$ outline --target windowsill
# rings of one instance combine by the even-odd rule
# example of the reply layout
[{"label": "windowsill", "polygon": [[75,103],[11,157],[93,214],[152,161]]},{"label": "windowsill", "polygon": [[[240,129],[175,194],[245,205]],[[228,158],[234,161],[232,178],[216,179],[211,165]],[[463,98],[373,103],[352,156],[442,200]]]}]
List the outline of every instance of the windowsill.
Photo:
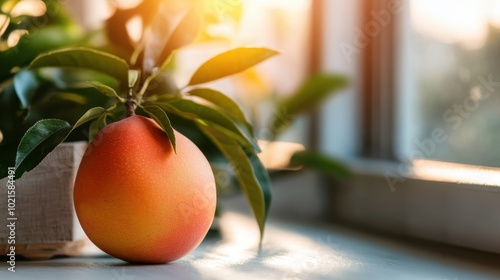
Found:
[{"label": "windowsill", "polygon": [[[414,165],[409,173],[404,165],[388,162],[364,160],[351,162],[353,177],[345,181],[328,181],[331,200],[330,212],[334,220],[379,231],[408,236],[500,254],[500,220],[498,216],[500,209],[500,177],[497,168],[480,168],[466,165],[421,161]],[[404,177],[396,176],[402,171],[412,175]]]},{"label": "windowsill", "polygon": [[[232,212],[225,212],[221,220],[223,238],[214,237],[206,240],[194,252],[182,259],[167,265],[130,265],[92,250],[83,257],[58,259],[45,261],[19,261],[14,279],[62,279],[70,278],[75,280],[94,279],[332,279],[498,279],[500,272],[497,265],[500,261],[500,256],[471,250],[419,241],[390,238],[364,233],[343,227],[320,224],[301,224],[271,220],[267,227],[266,234],[261,253],[257,248],[257,231],[253,220],[249,216]],[[10,276],[6,269],[1,269],[0,275]]]},{"label": "windowsill", "polygon": [[[463,198],[462,191],[472,189],[463,185],[415,179],[409,179],[391,192],[380,172],[385,172],[390,164],[385,166],[378,163],[371,168],[364,164],[352,164],[355,176],[348,183],[336,183],[333,187],[321,183],[321,177],[309,172],[298,172],[278,179],[273,189],[274,198],[261,252],[258,252],[258,228],[248,212],[248,206],[241,194],[222,198],[223,215],[220,221],[223,236],[207,238],[195,251],[184,258],[168,265],[131,265],[103,254],[91,247],[84,256],[76,258],[66,258],[44,261],[21,261],[17,263],[15,279],[61,279],[69,277],[76,280],[92,279],[323,279],[500,279],[499,255],[416,239],[357,230],[342,224],[327,224],[320,218],[327,208],[333,209],[337,219],[352,223],[399,234],[403,233],[421,238],[432,239],[436,237],[453,235],[440,235],[442,229],[427,232],[421,230],[434,226],[439,222],[442,228],[456,226],[457,217],[464,216],[462,234],[486,231],[479,226],[473,226],[473,222],[486,226],[482,219],[470,222],[466,209],[477,205],[466,203],[465,213],[454,213],[447,205],[455,205],[457,198]],[[498,235],[494,232],[487,241],[494,249]],[[333,195],[333,203],[325,194],[325,188]],[[458,190],[457,194],[443,200],[449,192]],[[489,207],[492,202],[483,202],[479,205]],[[0,275],[9,275],[5,266]],[[431,200],[428,204],[421,204],[424,198]],[[439,204],[434,199],[440,199],[443,203]],[[489,218],[494,218],[494,209]],[[456,217],[446,220],[449,215]],[[470,200],[474,196],[465,196]],[[499,195],[499,191],[491,193]]]}]

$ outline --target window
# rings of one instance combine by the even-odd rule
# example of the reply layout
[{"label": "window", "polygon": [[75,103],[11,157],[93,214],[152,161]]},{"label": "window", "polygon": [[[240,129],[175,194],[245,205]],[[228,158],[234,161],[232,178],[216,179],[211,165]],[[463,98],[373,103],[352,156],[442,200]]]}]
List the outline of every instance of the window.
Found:
[{"label": "window", "polygon": [[[355,1],[348,4],[335,1],[325,1],[326,10],[332,11],[324,23],[330,31],[324,35],[324,69],[341,71],[351,76],[352,84],[350,93],[345,93],[336,99],[350,99],[349,111],[362,111],[357,115],[347,112],[343,122],[347,120],[350,133],[350,155],[409,161],[420,158],[486,166],[500,166],[500,154],[495,147],[500,137],[499,107],[500,101],[492,92],[500,75],[496,61],[500,56],[500,1],[486,0],[438,1],[407,1]],[[338,107],[325,110],[325,119],[333,119],[334,112],[347,107],[339,105],[342,101],[332,99],[331,104]],[[324,149],[334,151],[333,136],[324,135]],[[356,133],[351,128],[362,125]],[[343,136],[336,135],[336,140],[341,141]],[[330,122],[330,126],[341,126]]]},{"label": "window", "polygon": [[342,158],[353,167],[353,178],[344,182],[331,182],[331,211],[335,219],[390,232],[489,251],[500,252],[493,235],[500,235],[500,225],[491,213],[499,211],[500,190],[497,178],[500,164],[500,157],[496,148],[500,118],[498,111],[500,100],[496,95],[500,74],[496,61],[500,54],[498,35],[499,1],[468,1],[384,0],[328,1],[318,1],[323,7],[322,59],[321,69],[346,73],[350,78],[352,87],[329,100],[321,114],[320,146],[323,151]]},{"label": "window", "polygon": [[496,167],[500,166],[500,152],[497,148],[497,144],[500,140],[500,99],[497,93],[498,87],[494,81],[499,81],[500,77],[498,62],[500,58],[500,1],[490,0],[463,0],[459,1],[409,1],[410,17],[410,25],[404,27],[406,32],[411,33],[410,42],[411,49],[407,54],[414,58],[409,62],[415,74],[414,80],[406,86],[414,88],[401,91],[415,93],[413,132],[415,139],[412,144],[412,149],[421,151],[418,156],[437,160]]},{"label": "window", "polygon": [[[351,77],[351,88],[333,99],[323,114],[328,123],[324,125],[323,146],[324,150],[337,154],[350,147],[345,155],[394,160],[429,159],[450,162],[495,167],[500,166],[500,151],[495,147],[500,137],[500,100],[495,93],[500,77],[500,67],[497,62],[500,57],[500,1],[494,0],[429,1],[411,0],[389,0],[367,1],[360,0],[347,3],[339,1],[321,1],[328,13],[323,22],[328,31],[324,33],[322,70],[344,72]],[[350,133],[334,136],[328,134],[338,129]],[[334,120],[339,109],[345,117],[338,121]]]}]

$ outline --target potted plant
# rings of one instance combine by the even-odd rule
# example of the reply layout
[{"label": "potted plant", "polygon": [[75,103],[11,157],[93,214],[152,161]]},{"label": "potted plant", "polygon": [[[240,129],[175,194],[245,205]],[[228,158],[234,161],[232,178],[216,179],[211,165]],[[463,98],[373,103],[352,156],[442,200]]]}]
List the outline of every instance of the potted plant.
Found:
[{"label": "potted plant", "polygon": [[[40,71],[27,69],[30,62],[41,53],[59,48],[87,44],[89,38],[72,19],[58,1],[48,0],[44,1],[0,1],[0,60],[2,64],[0,73],[0,178],[6,177],[15,157],[17,147],[26,130],[42,118],[56,117],[73,122],[89,108],[107,101],[100,94],[83,89],[68,92],[67,84],[72,80],[85,80],[89,79],[106,82],[102,74],[74,70],[70,72],[56,70]],[[15,183],[17,187],[16,206],[24,209],[22,218],[24,222],[17,225],[17,253],[32,258],[45,258],[60,254],[69,255],[77,254],[83,245],[82,240],[84,236],[78,223],[73,216],[71,192],[74,179],[74,172],[85,149],[86,143],[63,144],[46,159],[42,165],[30,175]],[[3,227],[0,231],[0,246],[3,250],[10,247],[8,243],[9,231]],[[1,217],[8,218],[8,204],[2,203],[0,208],[2,212]],[[0,197],[7,202],[7,188],[2,188]],[[75,135],[68,140],[75,141],[86,139],[81,135]],[[3,179],[1,184],[5,186],[7,179]],[[33,228],[40,229],[34,233]]]},{"label": "potted plant", "polygon": [[[74,110],[60,110],[60,116],[71,116],[66,118],[38,114],[38,120],[18,138],[6,130],[0,147],[9,152],[16,146],[15,153],[8,152],[2,159],[1,177],[6,177],[7,166],[14,166],[16,179],[33,169],[60,144],[76,136],[88,136],[93,154],[87,150],[86,157],[92,159],[101,145],[100,141],[118,143],[127,136],[110,139],[110,135],[132,135],[132,139],[140,138],[152,129],[156,131],[154,138],[170,149],[170,156],[175,158],[179,138],[183,142],[194,142],[206,158],[216,160],[223,158],[234,167],[234,174],[253,211],[262,236],[271,200],[270,180],[268,173],[257,156],[260,150],[253,135],[253,128],[237,104],[221,92],[203,86],[203,84],[241,72],[277,54],[274,50],[258,47],[245,47],[232,49],[216,56],[202,64],[193,74],[188,84],[180,87],[171,79],[170,72],[175,50],[193,42],[200,32],[200,16],[205,15],[196,1],[179,0],[170,2],[154,1],[145,1],[134,10],[119,11],[107,23],[116,26],[137,12],[141,17],[144,10],[156,10],[156,15],[146,22],[144,36],[133,49],[125,43],[122,50],[110,53],[95,48],[75,47],[60,49],[41,54],[30,63],[28,68],[21,70],[14,75],[13,79],[42,71],[53,86],[59,86],[67,92],[77,93],[85,98],[92,96],[91,101],[85,102],[84,113],[79,114]],[[332,91],[345,86],[345,79],[338,76],[318,75],[305,83],[291,98],[279,102],[279,114],[270,127],[274,137],[290,123],[295,116],[316,103]],[[122,243],[107,246],[112,242],[97,240],[111,254],[128,261],[151,262],[171,261],[188,252],[198,241],[194,241],[177,255],[161,254],[156,258],[140,257],[131,258],[123,251],[113,251],[117,247],[127,247]],[[16,93],[18,105],[13,108],[29,110],[32,101],[37,101],[39,93],[19,82],[17,87],[13,81],[10,89]],[[120,161],[108,161],[110,178],[117,178],[117,170],[131,171],[143,168],[134,165],[133,169],[122,162],[129,156],[117,155]],[[110,197],[102,196],[100,201],[86,195],[87,190],[75,191],[75,200],[83,206],[89,198],[95,205],[109,201]],[[86,172],[80,168],[82,188],[99,179],[91,176],[98,171],[91,168],[94,164],[85,164],[85,156],[83,166],[90,166]],[[295,157],[294,164],[318,163],[317,156],[301,154]],[[132,131],[122,134],[118,134],[119,127],[137,126],[142,133],[134,135]],[[54,99],[43,99],[41,109],[61,106]],[[88,225],[86,231],[92,233],[92,221],[80,221]],[[86,208],[82,206],[81,218],[92,219],[92,215],[83,214]],[[146,147],[131,146],[130,149],[146,151]],[[198,239],[207,231],[204,227],[194,239]],[[123,38],[108,36],[119,43]],[[205,172],[192,168],[191,173]],[[129,178],[123,184],[127,185],[133,179]],[[108,143],[106,147],[113,150],[113,145]],[[95,158],[87,162],[99,163]],[[11,121],[3,121],[5,126]],[[94,97],[99,92],[102,96]],[[184,176],[191,176],[184,171]],[[149,221],[153,224],[160,221]]]}]

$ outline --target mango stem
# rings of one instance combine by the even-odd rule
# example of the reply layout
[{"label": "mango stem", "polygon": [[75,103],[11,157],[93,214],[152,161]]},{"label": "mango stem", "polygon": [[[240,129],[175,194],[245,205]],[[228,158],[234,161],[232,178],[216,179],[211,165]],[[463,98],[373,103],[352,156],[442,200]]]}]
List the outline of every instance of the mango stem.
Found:
[{"label": "mango stem", "polygon": [[126,117],[134,116],[135,114],[136,105],[133,99],[133,90],[134,89],[130,88],[127,94],[127,97],[125,102],[126,110]]}]

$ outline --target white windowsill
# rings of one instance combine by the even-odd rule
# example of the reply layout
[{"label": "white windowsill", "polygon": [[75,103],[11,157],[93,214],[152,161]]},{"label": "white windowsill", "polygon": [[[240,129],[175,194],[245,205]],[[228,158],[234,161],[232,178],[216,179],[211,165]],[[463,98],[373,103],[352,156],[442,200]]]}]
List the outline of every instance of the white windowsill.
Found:
[{"label": "white windowsill", "polygon": [[[259,253],[256,240],[257,236],[253,219],[247,215],[226,211],[221,220],[223,238],[208,238],[192,253],[182,259],[167,265],[139,265],[129,264],[94,250],[81,257],[39,261],[22,261],[17,263],[15,275],[4,269],[0,270],[0,278],[9,277],[13,279],[72,279],[76,280],[97,279],[281,279],[456,279],[498,279],[500,272],[496,265],[500,260],[499,256],[475,251],[411,240],[394,239],[360,232],[343,227],[315,223],[303,224],[271,220],[268,225],[262,249]],[[242,198],[235,198],[235,202],[241,202]]]},{"label": "white windowsill", "polygon": [[[363,160],[350,162],[354,176],[348,180],[332,182],[328,180],[331,200],[330,211],[335,220],[380,231],[403,235],[500,254],[500,220],[497,215],[500,211],[500,169],[427,161],[416,162],[410,169],[401,164],[390,162]],[[408,175],[401,178],[399,174]]]},{"label": "white windowsill", "polygon": [[[321,177],[309,172],[298,172],[277,180],[273,190],[274,197],[262,249],[258,251],[258,228],[248,212],[248,206],[242,194],[222,198],[223,215],[220,221],[223,236],[206,239],[195,251],[184,258],[168,265],[131,265],[91,248],[83,257],[38,261],[22,261],[17,263],[17,271],[15,275],[4,269],[0,270],[0,278],[7,276],[16,279],[65,279],[69,277],[75,280],[98,279],[312,279],[496,279],[500,279],[499,255],[429,242],[353,230],[343,225],[326,224],[318,219],[327,207],[334,207],[325,194],[325,187],[321,185]],[[366,189],[354,187],[346,190],[344,186],[337,185],[326,188],[337,191],[336,203],[343,199],[348,199],[343,203],[339,203],[340,209],[346,208],[344,204],[353,201],[352,192],[358,191],[365,195],[372,194]],[[377,191],[397,195],[406,191],[404,186],[392,193],[386,187]],[[365,175],[355,175],[354,182]],[[367,206],[357,205],[366,210]]]}]

